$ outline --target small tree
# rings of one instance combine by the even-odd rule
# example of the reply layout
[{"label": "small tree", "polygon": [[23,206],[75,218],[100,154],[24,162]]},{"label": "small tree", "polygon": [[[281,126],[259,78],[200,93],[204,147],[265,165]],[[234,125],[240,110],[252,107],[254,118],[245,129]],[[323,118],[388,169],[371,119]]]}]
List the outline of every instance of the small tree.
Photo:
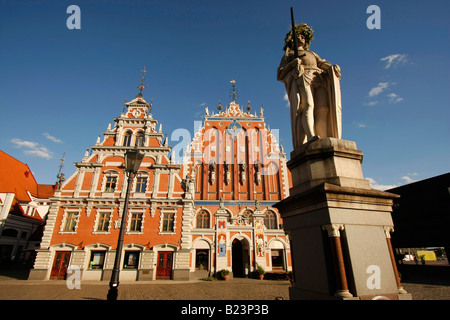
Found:
[{"label": "small tree", "polygon": [[222,269],[220,273],[222,278],[226,280],[228,278],[230,271],[226,269]]},{"label": "small tree", "polygon": [[261,265],[257,264],[256,273],[259,275],[264,275],[266,273],[264,269]]}]

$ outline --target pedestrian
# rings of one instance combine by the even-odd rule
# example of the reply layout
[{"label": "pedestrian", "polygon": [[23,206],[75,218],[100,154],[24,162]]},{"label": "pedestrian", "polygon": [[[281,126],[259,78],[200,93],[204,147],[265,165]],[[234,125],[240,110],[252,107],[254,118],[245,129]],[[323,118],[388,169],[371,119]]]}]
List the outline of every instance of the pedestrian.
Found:
[{"label": "pedestrian", "polygon": [[424,256],[421,256],[421,261],[422,265],[425,265],[425,260]]}]

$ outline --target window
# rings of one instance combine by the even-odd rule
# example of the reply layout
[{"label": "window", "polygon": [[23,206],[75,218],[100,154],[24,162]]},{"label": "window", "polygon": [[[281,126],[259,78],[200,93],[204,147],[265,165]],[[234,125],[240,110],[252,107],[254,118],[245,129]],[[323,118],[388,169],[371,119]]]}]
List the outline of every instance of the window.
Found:
[{"label": "window", "polygon": [[268,167],[268,176],[269,192],[272,193],[278,193],[278,169],[277,165],[272,162],[271,162]]},{"label": "window", "polygon": [[144,134],[142,132],[138,132],[140,133],[137,133],[135,141],[135,146],[142,147],[144,146]]},{"label": "window", "polygon": [[125,253],[124,260],[123,269],[137,269],[139,264],[139,251],[126,251]]},{"label": "window", "polygon": [[208,270],[209,254],[209,250],[207,249],[196,249],[196,262],[195,269],[198,270]]},{"label": "window", "polygon": [[195,178],[196,182],[195,184],[196,188],[196,192],[201,192],[202,182],[202,175],[203,173],[202,166],[201,164],[197,164],[195,167]]},{"label": "window", "polygon": [[196,228],[209,228],[210,226],[210,218],[208,212],[204,211],[200,211],[197,215],[196,222]]},{"label": "window", "polygon": [[65,224],[64,222],[64,227],[63,231],[74,232],[76,228],[78,213],[70,212],[69,211],[66,215]]},{"label": "window", "polygon": [[105,258],[105,251],[92,251],[91,254],[89,265],[89,269],[103,269],[104,262]]},{"label": "window", "polygon": [[246,225],[252,225],[252,212],[248,210],[246,210],[242,215],[242,216],[244,220]]},{"label": "window", "polygon": [[125,133],[123,141],[123,146],[130,146],[131,144],[132,133],[129,131]]},{"label": "window", "polygon": [[147,178],[145,177],[138,177],[136,181],[136,188],[135,192],[138,193],[145,193],[146,191],[147,182]]},{"label": "window", "polygon": [[14,229],[8,228],[6,229],[4,229],[1,235],[3,237],[9,237],[16,238],[18,235],[18,231]]},{"label": "window", "polygon": [[281,249],[272,249],[271,252],[272,265],[272,269],[283,269],[283,250]]},{"label": "window", "polygon": [[103,191],[108,192],[114,192],[116,187],[117,181],[117,177],[112,176],[108,176],[106,177],[105,190]]},{"label": "window", "polygon": [[141,231],[142,223],[142,213],[132,213],[131,216],[130,230],[129,231],[139,232]]},{"label": "window", "polygon": [[163,214],[163,222],[162,231],[165,232],[173,232],[174,230],[174,215],[176,214],[167,212]]},{"label": "window", "polygon": [[99,213],[98,220],[97,231],[109,231],[110,215],[110,213]]},{"label": "window", "polygon": [[265,225],[267,229],[277,229],[277,221],[275,213],[271,211],[267,211],[264,217],[264,225]]}]

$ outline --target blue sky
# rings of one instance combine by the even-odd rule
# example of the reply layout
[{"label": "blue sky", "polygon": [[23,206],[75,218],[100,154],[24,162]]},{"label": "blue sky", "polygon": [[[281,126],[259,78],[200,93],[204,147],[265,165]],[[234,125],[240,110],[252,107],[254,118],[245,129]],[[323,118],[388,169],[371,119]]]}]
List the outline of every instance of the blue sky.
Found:
[{"label": "blue sky", "polygon": [[[276,80],[276,71],[282,55],[283,39],[290,26],[290,6],[294,7],[295,21],[308,23],[315,31],[311,49],[325,59],[340,66],[342,71],[343,139],[356,141],[358,148],[364,152],[363,173],[378,188],[396,186],[449,172],[450,155],[449,66],[450,2],[446,1],[245,1],[0,1],[0,149],[29,165],[39,183],[55,183],[59,160],[65,151],[64,172],[68,178],[75,170],[73,163],[81,160],[85,152],[122,111],[125,96],[129,101],[136,96],[143,66],[147,68],[145,99],[153,101],[153,116],[163,124],[163,131],[170,136],[175,129],[184,128],[193,133],[195,120],[202,121],[205,106],[215,111],[219,101],[224,105],[230,102],[230,80],[236,80],[239,103],[246,107],[248,100],[255,112],[264,107],[264,114],[271,129],[278,129],[286,152],[292,151],[289,114],[283,84]],[[73,3],[81,8],[81,30],[68,30],[66,8]],[[374,3],[381,9],[381,29],[368,29],[366,8]],[[169,141],[174,147],[178,141]]]}]

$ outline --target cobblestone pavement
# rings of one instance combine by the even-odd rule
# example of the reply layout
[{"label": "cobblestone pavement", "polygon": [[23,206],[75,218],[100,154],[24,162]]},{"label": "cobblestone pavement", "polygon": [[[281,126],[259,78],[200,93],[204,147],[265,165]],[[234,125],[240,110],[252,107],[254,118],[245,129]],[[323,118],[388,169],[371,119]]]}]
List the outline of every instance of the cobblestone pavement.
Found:
[{"label": "cobblestone pavement", "polygon": [[434,285],[415,283],[402,283],[403,287],[407,292],[412,294],[413,300],[450,300],[450,286],[438,285]]},{"label": "cobblestone pavement", "polygon": [[[238,278],[227,281],[220,280],[210,281],[172,281],[120,282],[118,300],[281,300],[289,300],[289,289],[291,285],[288,281],[262,280]],[[109,281],[82,281],[80,289],[68,289],[65,280],[26,280],[29,272],[2,272],[0,274],[0,300],[105,300],[109,289]],[[425,268],[418,266],[403,267],[401,269],[405,278],[402,282],[403,287],[407,292],[412,294],[413,300],[450,300],[450,277],[448,277],[450,267],[436,269],[435,267]]]},{"label": "cobblestone pavement", "polygon": [[[289,300],[288,288],[291,284],[287,281],[264,281],[253,279],[232,279],[228,281],[193,281],[187,282],[169,281],[158,281],[134,283],[120,282],[118,300],[274,300],[278,299]],[[81,282],[81,289],[68,289],[65,281],[4,280],[0,282],[0,300],[105,300],[109,289],[108,282]]]},{"label": "cobblestone pavement", "polygon": [[[193,281],[189,282],[167,281],[158,281],[134,283],[121,282],[119,286],[119,300],[275,300],[280,299],[289,300],[289,291],[290,283],[286,281],[278,281],[247,279],[232,279],[228,281]],[[48,281],[14,280],[2,278],[0,282],[0,300],[105,300],[109,287],[107,282],[81,282],[81,289],[68,289],[65,281]],[[413,283],[403,283],[404,289],[412,294],[414,300],[450,300],[450,286]]]}]

